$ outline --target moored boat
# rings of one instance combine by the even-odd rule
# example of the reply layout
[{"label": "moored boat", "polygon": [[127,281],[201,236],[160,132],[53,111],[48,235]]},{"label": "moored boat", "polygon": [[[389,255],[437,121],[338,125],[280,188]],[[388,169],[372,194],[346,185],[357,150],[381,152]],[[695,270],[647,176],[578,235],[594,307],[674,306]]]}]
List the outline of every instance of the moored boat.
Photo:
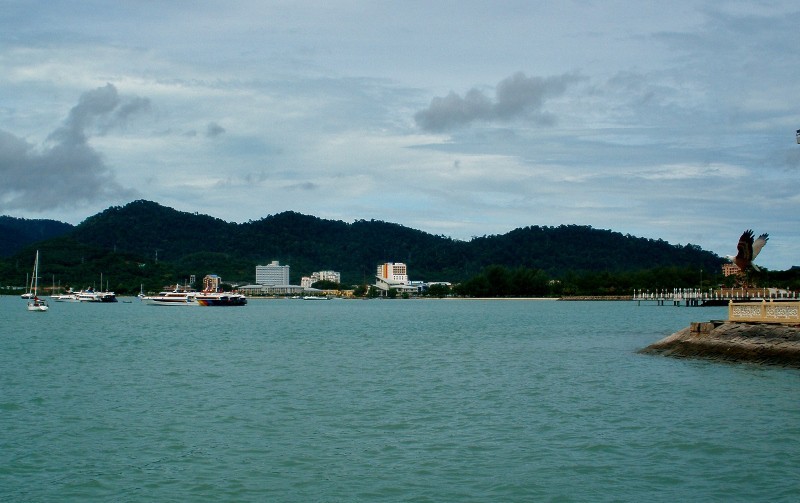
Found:
[{"label": "moored boat", "polygon": [[247,299],[245,295],[234,292],[216,292],[204,291],[196,294],[196,300],[199,306],[243,306],[247,304]]},{"label": "moored boat", "polygon": [[92,287],[88,289],[80,291],[76,295],[78,302],[91,302],[110,303],[117,302],[116,296],[114,292],[108,292],[94,291]]},{"label": "moored boat", "polygon": [[35,312],[43,312],[48,311],[49,307],[46,300],[38,298],[39,297],[35,296],[27,303],[27,310]]},{"label": "moored boat", "polygon": [[59,302],[80,302],[77,293],[70,289],[66,292],[61,294],[52,295],[51,297],[54,301]]},{"label": "moored boat", "polygon": [[38,298],[37,294],[38,286],[38,275],[39,253],[37,249],[36,253],[33,272],[33,277],[31,280],[31,285],[30,292],[32,296],[27,304],[27,310],[33,312],[44,312],[48,311],[49,307],[46,300]]},{"label": "moored boat", "polygon": [[147,305],[170,306],[195,306],[199,305],[196,299],[196,292],[183,289],[176,286],[175,290],[169,291],[162,291],[157,295],[140,297],[142,302]]}]

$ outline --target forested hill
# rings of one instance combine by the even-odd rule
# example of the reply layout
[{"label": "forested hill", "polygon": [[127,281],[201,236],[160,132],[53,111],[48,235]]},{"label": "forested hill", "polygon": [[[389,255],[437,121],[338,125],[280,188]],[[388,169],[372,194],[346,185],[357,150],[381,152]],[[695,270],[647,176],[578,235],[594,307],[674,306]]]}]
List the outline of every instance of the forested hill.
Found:
[{"label": "forested hill", "polygon": [[241,224],[228,222],[205,215],[182,212],[147,201],[136,201],[121,207],[113,207],[89,218],[59,240],[47,244],[51,254],[58,255],[63,247],[81,248],[81,264],[88,254],[108,253],[123,254],[142,264],[170,264],[173,271],[182,278],[189,274],[204,275],[212,272],[232,281],[253,281],[255,265],[277,260],[291,266],[291,282],[298,283],[300,277],[319,270],[341,271],[343,283],[372,282],[376,265],[384,261],[407,262],[411,279],[457,281],[471,277],[490,265],[540,269],[555,277],[570,271],[630,271],[663,267],[691,268],[718,271],[723,259],[694,245],[676,246],[661,240],[651,240],[585,226],[529,227],[514,230],[506,234],[480,237],[467,242],[430,234],[396,224],[372,220],[359,220],[352,223],[323,219],[294,212],[285,212]]},{"label": "forested hill", "polygon": [[12,255],[28,244],[53,238],[66,234],[73,230],[73,226],[67,223],[51,220],[42,219],[32,220],[7,216],[0,216],[0,251],[0,257],[7,257]]},{"label": "forested hill", "polygon": [[157,255],[159,260],[180,264],[193,268],[206,268],[204,274],[213,272],[229,278],[254,280],[255,265],[277,260],[291,266],[291,280],[298,283],[300,277],[319,270],[336,270],[342,273],[343,281],[354,282],[371,281],[377,264],[384,261],[406,261],[414,264],[414,276],[441,279],[448,266],[448,256],[458,257],[461,271],[466,243],[385,222],[360,220],[353,223],[322,219],[289,211],[241,224],[227,222],[204,215],[182,212],[147,201],[136,201],[123,207],[113,207],[85,220],[70,236],[81,243],[132,253],[153,261]]},{"label": "forested hill", "polygon": [[516,229],[504,235],[475,238],[470,243],[470,249],[478,257],[494,256],[498,264],[517,264],[532,268],[539,268],[551,273],[569,271],[608,271],[613,272],[650,269],[660,267],[701,267],[708,271],[718,271],[723,262],[721,258],[694,245],[676,246],[662,240],[645,239],[606,230],[594,229],[588,226],[563,225],[556,227],[544,227],[534,226]]}]

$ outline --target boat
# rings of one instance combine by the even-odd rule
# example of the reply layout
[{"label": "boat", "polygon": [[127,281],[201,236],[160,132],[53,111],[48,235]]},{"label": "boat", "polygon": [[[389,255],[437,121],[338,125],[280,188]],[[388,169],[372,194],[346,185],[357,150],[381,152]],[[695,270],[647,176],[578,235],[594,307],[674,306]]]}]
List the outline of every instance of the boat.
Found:
[{"label": "boat", "polygon": [[301,298],[304,300],[330,300],[330,297],[326,296],[320,296],[308,295]]},{"label": "boat", "polygon": [[[115,292],[109,290],[108,284],[108,280],[106,280],[106,291],[101,291],[95,292],[96,301],[104,303],[114,303],[118,302],[116,297]],[[103,275],[101,272],[100,279],[100,286],[102,289],[103,283]]]},{"label": "boat", "polygon": [[80,302],[77,293],[70,288],[67,292],[60,294],[50,296],[54,301],[59,302]]},{"label": "boat", "polygon": [[37,294],[38,286],[38,275],[39,251],[37,250],[35,258],[33,276],[31,283],[30,293],[33,295],[27,304],[27,310],[33,312],[44,312],[48,311],[49,307],[46,300],[38,298]]},{"label": "boat", "polygon": [[26,272],[26,278],[25,285],[27,289],[28,287],[28,291],[19,296],[23,299],[29,299],[33,298],[33,295],[30,290],[30,282],[28,274]]},{"label": "boat", "polygon": [[79,302],[87,302],[110,303],[117,302],[116,296],[114,292],[104,291],[96,291],[92,288],[90,288],[77,292],[76,297]]},{"label": "boat", "polygon": [[195,297],[197,303],[201,306],[243,306],[247,304],[247,299],[245,295],[235,292],[202,291],[204,292],[197,293]]},{"label": "boat", "polygon": [[196,292],[182,288],[178,284],[173,291],[161,291],[158,295],[148,296],[141,296],[141,302],[147,305],[170,306],[195,306],[199,305],[196,299]]}]

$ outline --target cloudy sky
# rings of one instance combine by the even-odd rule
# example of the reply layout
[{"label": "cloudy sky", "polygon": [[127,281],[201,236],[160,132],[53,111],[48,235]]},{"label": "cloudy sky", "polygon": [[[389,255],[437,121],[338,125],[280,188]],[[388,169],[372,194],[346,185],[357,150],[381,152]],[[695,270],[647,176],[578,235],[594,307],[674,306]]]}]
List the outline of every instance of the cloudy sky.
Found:
[{"label": "cloudy sky", "polygon": [[757,262],[777,271],[800,263],[800,149],[794,135],[800,124],[800,5],[795,1],[534,1],[230,1],[44,1],[0,0],[0,214],[31,218],[51,218],[76,224],[107,207],[145,198],[174,208],[241,222],[288,210],[339,220],[378,219],[460,239],[504,232],[527,225],[581,224],[679,244],[692,243],[722,255],[732,254],[741,231],[749,227],[772,236]]}]

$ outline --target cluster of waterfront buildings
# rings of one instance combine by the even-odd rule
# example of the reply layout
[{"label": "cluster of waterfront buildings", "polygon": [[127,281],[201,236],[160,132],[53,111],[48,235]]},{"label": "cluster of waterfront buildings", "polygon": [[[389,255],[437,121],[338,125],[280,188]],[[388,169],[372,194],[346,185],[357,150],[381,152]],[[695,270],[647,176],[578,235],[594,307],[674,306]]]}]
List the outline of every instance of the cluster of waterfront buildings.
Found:
[{"label": "cluster of waterfront buildings", "polygon": [[[341,276],[339,272],[330,270],[313,272],[310,276],[303,276],[299,285],[290,285],[290,266],[281,264],[276,260],[267,265],[257,265],[255,272],[255,283],[239,286],[237,290],[247,295],[257,296],[262,295],[325,295],[352,296],[352,290],[331,291],[315,289],[311,286],[320,281],[326,280],[335,283],[341,283]],[[399,294],[417,294],[426,289],[430,284],[420,281],[409,281],[406,263],[390,263],[379,264],[376,269],[375,282],[371,286],[377,289],[380,295],[386,295],[392,288]]]}]

